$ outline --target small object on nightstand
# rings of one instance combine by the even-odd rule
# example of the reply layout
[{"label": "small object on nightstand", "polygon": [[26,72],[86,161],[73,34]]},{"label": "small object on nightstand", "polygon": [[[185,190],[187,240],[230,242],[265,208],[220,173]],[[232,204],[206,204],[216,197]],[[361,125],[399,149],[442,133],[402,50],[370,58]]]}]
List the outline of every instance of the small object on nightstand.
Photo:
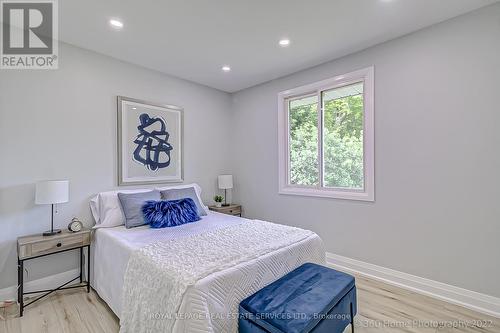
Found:
[{"label": "small object on nightstand", "polygon": [[[90,263],[91,255],[90,251],[91,237],[91,232],[88,228],[79,232],[61,231],[63,232],[50,236],[45,236],[40,234],[28,236],[19,237],[17,241],[18,265],[18,300],[20,317],[23,317],[23,308],[58,290],[73,288],[86,287],[88,292],[90,292]],[[41,257],[52,255],[71,250],[79,250],[79,275],[56,288],[49,290],[44,290],[24,292],[24,261],[31,260]],[[83,277],[83,258],[84,248],[87,248],[87,280],[84,284]],[[31,294],[39,294],[43,293],[28,303],[24,305],[24,295]],[[70,284],[78,280],[78,284],[72,285]]]},{"label": "small object on nightstand", "polygon": [[229,204],[231,205],[219,207],[213,206],[209,206],[209,210],[225,214],[237,216],[242,216],[242,209],[241,205],[233,204]]},{"label": "small object on nightstand", "polygon": [[78,232],[82,230],[83,228],[83,224],[78,218],[74,217],[71,221],[68,226],[68,230],[72,232]]},{"label": "small object on nightstand", "polygon": [[215,196],[214,197],[214,201],[216,202],[215,207],[220,208],[222,207],[222,201],[224,200],[223,196],[217,195]]}]

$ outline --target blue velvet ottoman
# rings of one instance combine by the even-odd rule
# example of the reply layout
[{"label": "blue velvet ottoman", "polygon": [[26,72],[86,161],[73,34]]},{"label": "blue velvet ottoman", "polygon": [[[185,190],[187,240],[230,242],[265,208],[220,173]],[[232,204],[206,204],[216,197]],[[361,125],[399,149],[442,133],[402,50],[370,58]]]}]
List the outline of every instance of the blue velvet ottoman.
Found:
[{"label": "blue velvet ottoman", "polygon": [[[352,276],[326,267],[310,263],[306,263],[242,301],[239,307],[239,333],[260,333],[264,332],[277,333],[302,333],[306,332],[323,333],[342,333],[348,324],[352,324],[357,310],[355,280]],[[353,333],[355,325],[351,325]]]}]

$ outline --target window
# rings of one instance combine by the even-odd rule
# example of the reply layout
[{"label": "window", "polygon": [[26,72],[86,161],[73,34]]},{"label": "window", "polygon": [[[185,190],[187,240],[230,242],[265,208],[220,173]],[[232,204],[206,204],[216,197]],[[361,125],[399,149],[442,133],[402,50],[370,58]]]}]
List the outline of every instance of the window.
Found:
[{"label": "window", "polygon": [[374,201],[374,101],[373,97],[374,85],[374,68],[368,68],[305,86],[285,91],[279,94],[279,159],[280,194],[304,195],[359,200]]}]

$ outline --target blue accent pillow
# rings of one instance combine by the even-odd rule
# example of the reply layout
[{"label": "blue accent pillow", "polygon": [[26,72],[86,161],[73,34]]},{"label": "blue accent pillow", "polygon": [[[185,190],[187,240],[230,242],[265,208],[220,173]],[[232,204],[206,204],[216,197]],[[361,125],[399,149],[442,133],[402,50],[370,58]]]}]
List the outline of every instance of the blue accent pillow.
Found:
[{"label": "blue accent pillow", "polygon": [[142,211],[144,216],[144,220],[153,228],[158,228],[171,227],[193,222],[200,220],[195,202],[190,198],[185,198],[177,200],[146,201],[142,207]]},{"label": "blue accent pillow", "polygon": [[130,228],[140,226],[148,223],[144,219],[141,209],[144,203],[149,200],[160,200],[161,196],[160,192],[156,190],[144,192],[134,193],[117,193],[125,218],[125,224],[126,228]]},{"label": "blue accent pillow", "polygon": [[161,191],[161,195],[163,200],[175,200],[185,198],[191,198],[194,202],[196,204],[197,210],[199,216],[203,216],[208,215],[199,200],[194,187],[187,187],[189,188],[169,189]]}]

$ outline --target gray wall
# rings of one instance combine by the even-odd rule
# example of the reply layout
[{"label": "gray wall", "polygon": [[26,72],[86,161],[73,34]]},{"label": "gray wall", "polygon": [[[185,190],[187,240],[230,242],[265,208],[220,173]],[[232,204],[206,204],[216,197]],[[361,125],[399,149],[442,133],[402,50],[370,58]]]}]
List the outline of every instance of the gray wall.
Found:
[{"label": "gray wall", "polygon": [[[229,171],[229,145],[228,134],[231,100],[228,94],[64,44],[60,48],[60,69],[52,71],[1,71],[0,76],[0,289],[16,284],[16,254],[15,241],[18,236],[40,232],[48,229],[50,222],[50,206],[34,206],[34,183],[40,180],[53,179],[70,179],[70,202],[59,206],[56,225],[64,228],[73,216],[78,216],[89,226],[92,222],[88,202],[91,195],[97,192],[114,188],[117,184],[116,109],[116,96],[120,95],[163,103],[178,105],[184,107],[185,133],[185,182],[198,182],[205,191],[203,197],[207,203],[214,194],[217,175]],[[76,268],[75,255],[69,254],[36,261],[28,266],[30,280]]]},{"label": "gray wall", "polygon": [[[324,240],[328,251],[382,266],[500,297],[498,257],[500,253],[500,176],[499,132],[500,114],[498,99],[500,91],[500,5],[495,5],[323,65],[233,94],[234,109],[232,135],[234,157],[233,168],[235,175],[235,199],[243,204],[246,215],[311,229],[317,232]],[[376,203],[278,195],[277,95],[281,91],[365,67],[375,65]]]}]

